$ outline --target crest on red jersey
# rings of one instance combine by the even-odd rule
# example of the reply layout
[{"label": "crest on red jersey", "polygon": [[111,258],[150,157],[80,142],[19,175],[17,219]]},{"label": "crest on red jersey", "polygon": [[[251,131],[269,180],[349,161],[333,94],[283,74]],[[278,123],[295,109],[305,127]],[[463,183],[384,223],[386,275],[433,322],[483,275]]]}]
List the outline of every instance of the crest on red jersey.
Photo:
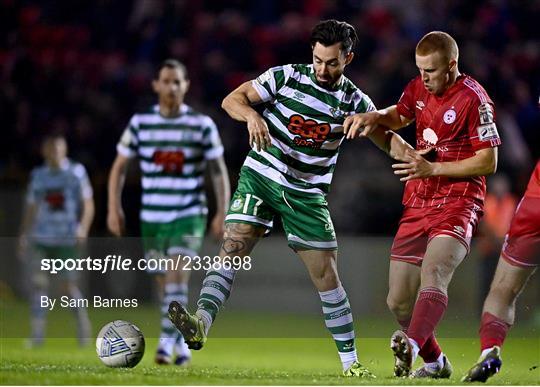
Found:
[{"label": "crest on red jersey", "polygon": [[443,116],[443,121],[447,124],[451,124],[455,121],[456,117],[456,111],[452,109],[450,109],[446,111]]}]

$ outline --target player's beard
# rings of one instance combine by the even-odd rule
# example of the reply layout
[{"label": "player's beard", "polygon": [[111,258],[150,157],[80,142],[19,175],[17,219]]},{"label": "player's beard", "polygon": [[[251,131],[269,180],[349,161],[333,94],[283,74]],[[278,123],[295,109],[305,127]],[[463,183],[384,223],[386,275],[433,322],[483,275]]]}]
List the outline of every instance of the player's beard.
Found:
[{"label": "player's beard", "polygon": [[334,79],[329,75],[326,77],[321,79],[321,77],[317,75],[316,78],[319,85],[325,88],[335,87],[333,86],[336,84],[336,80]]}]

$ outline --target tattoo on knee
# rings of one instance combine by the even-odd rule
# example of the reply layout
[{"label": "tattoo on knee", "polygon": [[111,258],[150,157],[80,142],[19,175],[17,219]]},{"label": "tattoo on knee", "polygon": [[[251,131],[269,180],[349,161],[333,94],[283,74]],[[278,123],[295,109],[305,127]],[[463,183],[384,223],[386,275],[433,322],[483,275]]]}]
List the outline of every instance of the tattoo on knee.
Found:
[{"label": "tattoo on knee", "polygon": [[231,254],[238,253],[246,249],[246,244],[243,240],[230,237],[225,237],[221,247],[226,254]]},{"label": "tattoo on knee", "polygon": [[227,223],[225,227],[225,233],[223,242],[221,247],[224,252],[229,255],[238,254],[240,255],[249,253],[256,243],[259,238],[264,234],[264,229],[252,225],[239,223]]}]

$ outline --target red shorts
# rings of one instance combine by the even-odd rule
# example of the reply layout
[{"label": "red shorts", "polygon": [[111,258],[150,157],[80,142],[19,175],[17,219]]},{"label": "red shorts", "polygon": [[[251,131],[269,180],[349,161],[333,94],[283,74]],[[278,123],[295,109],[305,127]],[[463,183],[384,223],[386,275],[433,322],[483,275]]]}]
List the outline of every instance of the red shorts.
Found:
[{"label": "red shorts", "polygon": [[454,238],[463,244],[469,254],[471,239],[476,230],[479,221],[483,214],[482,207],[472,200],[459,200],[438,207],[416,208],[406,207],[400,221],[398,231],[394,239],[391,251],[391,259],[406,262],[417,265],[421,265],[428,243],[436,236],[446,235]]},{"label": "red shorts", "polygon": [[501,255],[507,262],[515,266],[524,267],[534,267],[540,265],[540,198],[524,196],[519,204],[512,220],[508,234],[506,236]]}]

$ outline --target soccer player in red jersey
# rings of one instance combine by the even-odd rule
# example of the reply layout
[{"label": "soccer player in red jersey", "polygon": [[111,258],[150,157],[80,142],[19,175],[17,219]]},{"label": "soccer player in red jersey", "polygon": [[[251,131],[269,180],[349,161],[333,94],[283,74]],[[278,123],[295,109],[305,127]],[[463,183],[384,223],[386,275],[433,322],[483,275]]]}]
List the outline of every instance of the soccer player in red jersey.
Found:
[{"label": "soccer player in red jersey", "polygon": [[502,364],[500,350],[509,329],[514,322],[515,314],[515,302],[525,285],[540,263],[540,162],[539,160],[531,177],[526,191],[514,215],[509,231],[506,236],[494,278],[484,304],[479,333],[480,334],[481,354],[477,363],[468,372],[462,380],[470,382],[479,381],[484,382],[499,371]]},{"label": "soccer player in red jersey", "polygon": [[501,144],[496,127],[493,103],[482,86],[469,76],[458,71],[458,47],[454,39],[445,32],[434,31],[424,36],[417,45],[415,58],[420,75],[409,82],[397,104],[381,110],[349,116],[343,126],[347,138],[367,135],[380,124],[396,131],[416,120],[416,150],[409,150],[408,161],[394,164],[395,173],[406,183],[403,199],[404,210],[391,251],[387,304],[402,327],[392,335],[391,345],[395,358],[394,375],[407,377],[418,354],[424,359],[425,365],[411,373],[413,377],[448,378],[453,369],[435,339],[434,332],[447,307],[447,290],[454,271],[469,252],[470,242],[483,211],[483,201],[486,193],[485,176],[495,172],[497,165],[497,147]]}]

